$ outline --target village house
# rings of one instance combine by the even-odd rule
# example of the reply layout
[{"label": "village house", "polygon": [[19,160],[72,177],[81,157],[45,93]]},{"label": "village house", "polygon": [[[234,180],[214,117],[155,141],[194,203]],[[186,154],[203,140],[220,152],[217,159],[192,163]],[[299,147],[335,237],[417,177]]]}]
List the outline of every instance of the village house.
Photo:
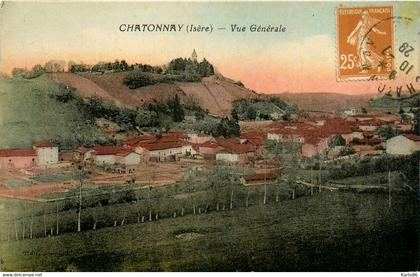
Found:
[{"label": "village house", "polygon": [[12,170],[19,169],[28,168],[36,166],[38,161],[38,157],[36,151],[32,149],[7,149],[3,150],[0,150],[0,169],[7,170]]},{"label": "village house", "polygon": [[214,160],[216,159],[216,155],[219,151],[223,149],[217,142],[209,141],[198,145],[198,153],[205,159],[210,160]]},{"label": "village house", "polygon": [[94,150],[81,146],[82,147],[78,147],[76,151],[75,150],[73,159],[76,161],[84,162],[88,161],[92,159],[92,154]]},{"label": "village house", "polygon": [[278,179],[277,175],[271,172],[266,173],[249,174],[243,175],[240,178],[241,183],[245,186],[252,185],[258,185],[271,184],[275,183]]},{"label": "village house", "polygon": [[194,144],[202,144],[206,142],[212,141],[216,141],[215,140],[212,136],[206,134],[188,133],[186,138],[184,139],[187,141]]},{"label": "village house", "polygon": [[141,161],[141,155],[135,152],[133,148],[128,146],[98,146],[93,148],[92,157],[95,163],[99,165],[104,164],[108,164],[133,165],[138,165]]},{"label": "village house", "polygon": [[186,148],[183,149],[183,144],[179,142],[163,142],[159,141],[152,143],[146,143],[137,145],[136,149],[142,148],[143,154],[144,152],[145,160],[150,161],[160,162],[167,161],[174,161],[178,160],[183,154],[183,150],[186,151]]},{"label": "village house", "polygon": [[[193,147],[194,143],[189,141],[196,140],[200,140],[201,136],[188,136],[184,131],[173,131],[171,132],[165,133],[158,135],[144,135],[129,139],[125,142],[136,150],[135,152],[143,156],[145,161],[154,161],[158,162],[169,161],[177,161],[183,156],[189,156],[189,157],[197,155],[197,150]],[[205,136],[203,136],[204,141],[209,139]]]},{"label": "village house", "polygon": [[38,142],[33,145],[32,149],[6,149],[0,150],[0,168],[10,170],[28,168],[33,167],[40,166],[44,167],[51,166],[58,164],[58,147],[49,141],[46,140]]},{"label": "village house", "polygon": [[346,108],[343,112],[343,115],[346,116],[352,116],[356,115],[357,111],[356,113],[356,108],[352,107],[347,109]]},{"label": "village house", "polygon": [[325,151],[328,147],[329,138],[325,138],[307,137],[309,138],[305,139],[305,143],[303,144],[301,149],[301,153],[303,157],[312,157]]},{"label": "village house", "polygon": [[310,120],[302,120],[289,123],[276,123],[272,125],[272,129],[267,134],[267,139],[276,141],[280,143],[286,143],[293,142],[301,144],[301,153],[303,157],[311,157],[323,152],[328,148],[330,139],[337,135],[341,135],[348,145],[354,138],[363,138],[363,133],[359,130],[357,130],[356,122],[348,121],[342,118],[327,118],[323,117],[321,118],[314,118]]},{"label": "village house", "polygon": [[43,140],[45,141],[40,141],[36,143],[33,145],[33,149],[35,150],[38,157],[38,166],[49,166],[56,165],[58,162],[59,157],[58,146],[54,145],[51,141],[47,140]]},{"label": "village house", "polygon": [[391,138],[386,141],[386,151],[388,154],[397,155],[409,155],[417,151],[420,151],[420,136],[417,136],[413,134],[406,134],[397,136]]},{"label": "village house", "polygon": [[75,152],[72,150],[63,150],[59,151],[59,161],[62,162],[73,162],[74,160]]},{"label": "village house", "polygon": [[292,134],[282,133],[282,131],[275,131],[271,132],[268,132],[267,135],[267,140],[270,140],[275,141],[279,143],[293,142],[300,143],[304,143],[304,137],[301,136],[296,134]]},{"label": "village house", "polygon": [[248,162],[250,158],[255,157],[255,152],[256,148],[252,144],[246,143],[241,143],[241,141],[233,138],[229,139],[224,139],[218,138],[217,143],[223,148],[216,153],[216,161],[221,161],[226,162],[230,164],[239,163],[244,163]]}]

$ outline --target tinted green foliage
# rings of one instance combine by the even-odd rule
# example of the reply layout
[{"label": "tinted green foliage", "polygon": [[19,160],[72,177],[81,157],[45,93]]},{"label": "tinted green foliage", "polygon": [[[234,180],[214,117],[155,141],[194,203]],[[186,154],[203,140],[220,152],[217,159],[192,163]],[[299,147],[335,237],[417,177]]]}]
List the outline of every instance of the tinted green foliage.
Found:
[{"label": "tinted green foliage", "polygon": [[175,81],[183,81],[182,76],[170,75],[157,74],[153,73],[145,72],[138,70],[134,70],[136,71],[131,72],[124,78],[123,83],[131,89],[134,89],[142,87],[159,83],[171,83]]},{"label": "tinted green foliage", "polygon": [[333,179],[337,179],[355,176],[363,176],[379,172],[395,171],[399,171],[403,173],[408,183],[418,186],[419,182],[418,169],[418,162],[420,158],[420,152],[418,151],[410,156],[383,156],[375,158],[368,157],[353,161],[343,161],[327,164],[325,169],[329,171],[329,178]]},{"label": "tinted green foliage", "polygon": [[51,139],[63,148],[69,148],[75,146],[84,145],[103,144],[110,141],[103,131],[99,128],[86,111],[80,108],[82,100],[78,98],[64,86],[57,84],[46,76],[42,76],[30,80],[20,79],[6,80],[0,77],[0,117],[5,131],[0,137],[0,148],[24,148],[31,147],[33,142],[44,139]]},{"label": "tinted green foliage", "polygon": [[224,118],[220,120],[220,121],[216,126],[215,130],[210,133],[214,136],[232,137],[234,136],[239,137],[240,135],[240,128],[239,124],[237,120],[233,118],[229,119],[228,118]]},{"label": "tinted green foliage", "polygon": [[402,132],[399,130],[391,125],[382,125],[378,127],[378,128],[375,132],[375,134],[379,136],[382,140],[386,140],[396,136],[400,134]]},{"label": "tinted green foliage", "polygon": [[73,73],[84,72],[88,72],[90,71],[90,67],[88,65],[84,64],[71,64],[69,68],[69,71]]},{"label": "tinted green foliage", "polygon": [[385,95],[381,97],[376,98],[369,101],[369,105],[370,107],[381,108],[386,108],[398,110],[402,107],[419,107],[420,101],[420,93],[416,93],[412,95],[406,95],[399,97],[394,97],[390,95]]},{"label": "tinted green foliage", "polygon": [[334,136],[329,140],[328,145],[331,148],[333,148],[337,146],[345,146],[346,144],[346,142],[344,138],[340,135],[336,135]]},{"label": "tinted green foliage", "polygon": [[355,153],[355,151],[352,147],[346,146],[342,148],[341,148],[339,152],[340,156],[345,156],[350,155]]},{"label": "tinted green foliage", "polygon": [[31,79],[36,78],[40,76],[44,73],[45,73],[45,69],[39,64],[37,64],[33,66],[31,70],[29,70],[22,68],[13,68],[12,73],[13,78],[20,78]]},{"label": "tinted green foliage", "polygon": [[238,100],[233,103],[232,116],[233,117],[239,120],[267,120],[288,119],[290,115],[298,112],[297,108],[283,101],[277,97],[273,97],[266,99],[244,99]]},{"label": "tinted green foliage", "polygon": [[176,94],[174,98],[168,100],[167,104],[169,108],[171,113],[172,119],[175,122],[181,122],[184,118],[185,115],[184,110],[180,102],[180,100],[178,94]]},{"label": "tinted green foliage", "polygon": [[213,75],[214,75],[214,68],[212,64],[210,63],[205,59],[199,63],[190,59],[182,58],[176,58],[171,61],[168,66],[168,72],[174,74],[182,75],[183,74],[202,77],[207,77]]},{"label": "tinted green foliage", "polygon": [[130,67],[125,60],[120,60],[122,61],[117,60],[113,63],[109,62],[103,63],[98,63],[93,66],[92,65],[91,71],[94,72],[99,72],[112,71],[116,72],[121,71],[126,71],[131,69]]}]

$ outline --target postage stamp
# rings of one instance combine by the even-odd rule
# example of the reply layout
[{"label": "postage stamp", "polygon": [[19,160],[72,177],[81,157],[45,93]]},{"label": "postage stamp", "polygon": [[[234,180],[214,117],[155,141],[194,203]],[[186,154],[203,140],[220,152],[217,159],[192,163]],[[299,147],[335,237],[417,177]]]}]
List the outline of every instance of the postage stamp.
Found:
[{"label": "postage stamp", "polygon": [[354,80],[368,80],[370,76],[374,75],[380,78],[386,78],[394,69],[395,64],[393,59],[394,53],[394,44],[393,11],[393,6],[377,6],[375,7],[338,7],[336,11],[337,19],[337,78],[339,81]]}]

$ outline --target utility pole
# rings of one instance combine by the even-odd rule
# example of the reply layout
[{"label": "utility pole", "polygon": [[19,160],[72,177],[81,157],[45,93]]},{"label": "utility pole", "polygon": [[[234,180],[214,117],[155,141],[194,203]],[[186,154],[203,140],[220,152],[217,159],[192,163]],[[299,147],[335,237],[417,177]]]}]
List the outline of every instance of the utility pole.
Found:
[{"label": "utility pole", "polygon": [[58,205],[58,201],[56,201],[56,235],[60,234],[59,233],[59,225],[58,210],[59,212]]},{"label": "utility pole", "polygon": [[[77,231],[80,232],[81,230],[81,217],[82,201],[82,187],[83,183],[82,181],[82,177],[80,174],[79,178],[80,182],[79,193],[79,203],[78,220],[78,226]],[[79,170],[81,170],[81,168],[79,165]]]},{"label": "utility pole", "polygon": [[264,178],[264,195],[263,204],[265,205],[267,202],[267,161],[265,161],[265,171],[264,175],[265,173]]},{"label": "utility pole", "polygon": [[313,168],[313,164],[311,167],[311,183],[312,185],[310,189],[311,189],[311,195],[313,195],[314,188],[313,187],[314,183]]},{"label": "utility pole", "polygon": [[322,164],[322,156],[320,156],[319,165],[319,172],[318,176],[319,194],[321,191],[321,180]]},{"label": "utility pole", "polygon": [[149,221],[152,221],[152,217],[151,204],[151,184],[148,188],[148,198],[149,214]]},{"label": "utility pole", "polygon": [[388,196],[389,196],[388,199],[389,208],[391,208],[391,202],[392,198],[391,193],[391,172],[392,171],[388,170],[388,193],[389,191]]}]

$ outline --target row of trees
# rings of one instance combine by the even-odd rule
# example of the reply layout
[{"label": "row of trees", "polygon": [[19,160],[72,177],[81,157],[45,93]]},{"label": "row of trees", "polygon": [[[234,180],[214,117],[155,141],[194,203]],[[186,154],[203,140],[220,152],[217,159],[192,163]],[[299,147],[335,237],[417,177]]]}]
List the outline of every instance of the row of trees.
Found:
[{"label": "row of trees", "polygon": [[211,76],[209,75],[214,75],[214,67],[205,59],[199,63],[190,59],[180,58],[176,58],[170,62],[165,71],[162,67],[153,67],[149,65],[137,64],[129,66],[130,69],[134,71],[126,76],[122,82],[131,89],[134,89],[159,83],[166,83],[176,81],[180,81],[193,82],[201,80],[201,78]]},{"label": "row of trees", "polygon": [[200,62],[194,61],[190,59],[182,58],[178,58],[171,60],[166,71],[171,74],[186,74],[194,76],[202,77],[206,77],[214,75],[214,68],[212,64],[205,59]]},{"label": "row of trees", "polygon": [[[64,72],[66,69],[66,62],[61,60],[50,60],[43,65],[39,64],[34,65],[31,69],[23,68],[13,68],[12,71],[12,77],[17,78],[23,78],[30,79],[35,78],[41,76],[43,73],[48,72],[46,73]],[[70,68],[70,64],[69,62],[69,67],[67,68]]]}]

